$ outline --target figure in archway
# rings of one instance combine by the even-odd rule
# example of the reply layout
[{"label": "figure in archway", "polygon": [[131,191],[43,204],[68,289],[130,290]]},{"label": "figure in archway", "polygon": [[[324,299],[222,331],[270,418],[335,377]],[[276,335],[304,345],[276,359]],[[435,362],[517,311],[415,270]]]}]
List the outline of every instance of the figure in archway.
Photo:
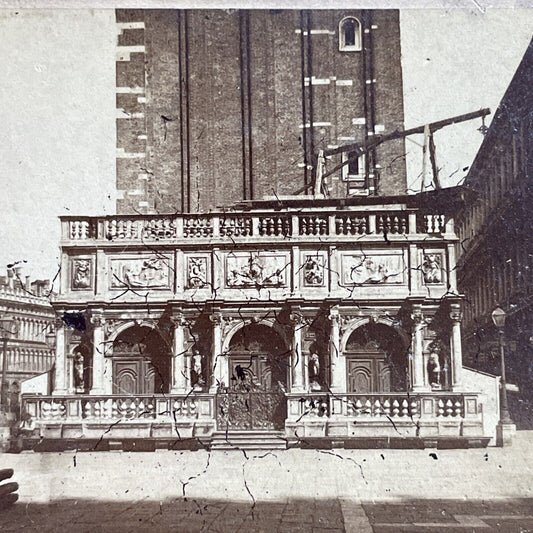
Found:
[{"label": "figure in archway", "polygon": [[320,391],[321,387],[319,383],[320,365],[320,358],[315,344],[312,344],[309,349],[310,350],[308,366],[310,387],[311,391]]},{"label": "figure in archway", "polygon": [[191,377],[194,390],[201,390],[205,387],[205,382],[203,374],[203,356],[198,349],[194,349],[192,359],[192,373]]}]

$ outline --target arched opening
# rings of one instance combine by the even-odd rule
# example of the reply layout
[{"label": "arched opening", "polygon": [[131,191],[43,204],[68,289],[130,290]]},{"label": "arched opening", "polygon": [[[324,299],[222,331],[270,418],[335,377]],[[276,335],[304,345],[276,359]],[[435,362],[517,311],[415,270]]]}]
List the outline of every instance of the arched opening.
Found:
[{"label": "arched opening", "polygon": [[241,387],[262,390],[286,389],[289,366],[289,351],[280,335],[272,328],[263,324],[251,324],[243,327],[232,337],[229,346],[229,364],[230,388],[237,388]]},{"label": "arched opening", "polygon": [[159,394],[169,392],[170,374],[170,349],[159,333],[154,329],[144,326],[135,326],[120,333],[113,344],[113,394]]},{"label": "arched opening", "polygon": [[361,38],[361,23],[356,17],[346,17],[339,22],[339,51],[360,51],[362,47]]},{"label": "arched opening", "polygon": [[272,328],[263,324],[249,324],[237,331],[230,340],[228,348],[229,380],[229,388],[221,387],[217,396],[217,426],[219,430],[237,429],[242,430],[272,429],[283,430],[287,412],[285,394],[290,359],[288,350],[281,336]]},{"label": "arched opening", "polygon": [[384,324],[371,322],[360,327],[353,331],[346,344],[345,353],[347,368],[347,392],[360,394],[375,393],[398,392],[409,390],[409,360],[408,355],[409,341],[395,329]]}]

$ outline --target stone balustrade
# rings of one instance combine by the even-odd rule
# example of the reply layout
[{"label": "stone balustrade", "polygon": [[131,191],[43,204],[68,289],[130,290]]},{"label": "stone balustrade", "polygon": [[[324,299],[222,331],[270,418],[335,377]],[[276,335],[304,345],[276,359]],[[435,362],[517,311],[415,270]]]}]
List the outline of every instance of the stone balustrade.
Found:
[{"label": "stone balustrade", "polygon": [[434,392],[421,394],[401,393],[363,394],[337,394],[315,393],[300,395],[289,395],[289,418],[296,419],[319,417],[352,417],[358,419],[405,419],[424,418],[447,419],[476,418],[480,413],[476,394],[461,394],[445,392]]},{"label": "stone balustrade", "polygon": [[413,235],[436,236],[453,233],[453,223],[440,214],[430,214],[408,209],[385,210],[379,207],[373,210],[344,209],[300,210],[295,214],[281,211],[170,215],[127,215],[102,217],[62,217],[62,243],[77,244],[89,241],[120,242],[187,242],[191,240],[226,239],[304,239],[316,237],[338,239],[344,236],[371,236],[403,237]]},{"label": "stone balustrade", "polygon": [[138,396],[116,395],[99,396],[75,395],[56,396],[24,395],[23,399],[22,412],[28,413],[35,422],[64,422],[124,420],[131,421],[161,420],[174,421],[181,419],[211,418],[213,414],[213,397],[209,395],[194,394],[185,396],[167,395]]}]

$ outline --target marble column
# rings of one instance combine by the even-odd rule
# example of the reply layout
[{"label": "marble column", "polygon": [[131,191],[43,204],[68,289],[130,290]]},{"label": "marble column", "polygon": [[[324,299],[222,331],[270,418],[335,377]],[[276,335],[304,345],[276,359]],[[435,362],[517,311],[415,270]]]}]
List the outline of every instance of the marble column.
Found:
[{"label": "marble column", "polygon": [[171,393],[176,394],[185,394],[189,391],[191,386],[188,374],[188,369],[185,344],[184,329],[186,325],[186,321],[183,315],[180,313],[171,318],[174,328],[172,348],[172,382]]},{"label": "marble column", "polygon": [[413,374],[412,385],[413,391],[427,390],[427,386],[425,382],[424,357],[423,352],[423,332],[425,325],[424,317],[420,309],[415,309],[411,316],[413,323],[411,350],[413,361]]},{"label": "marble column", "polygon": [[330,334],[330,358],[331,376],[330,387],[333,392],[346,392],[346,366],[345,359],[340,352],[340,316],[338,308],[332,308],[328,317],[331,325]]},{"label": "marble column", "polygon": [[453,388],[460,388],[462,384],[462,370],[463,366],[462,359],[461,328],[462,314],[460,302],[451,304],[450,318],[452,322],[452,328],[450,341],[452,364],[452,384]]},{"label": "marble column", "polygon": [[292,312],[290,316],[291,323],[293,327],[292,354],[291,366],[292,370],[292,377],[291,392],[305,392],[305,383],[309,381],[306,379],[305,374],[307,368],[302,348],[302,333],[304,322],[303,316],[298,312]]},{"label": "marble column", "polygon": [[55,370],[53,395],[62,395],[67,393],[68,382],[67,369],[66,344],[66,327],[62,320],[58,320],[55,325],[56,340],[55,357]]},{"label": "marble column", "polygon": [[105,356],[105,338],[104,325],[105,321],[103,317],[99,315],[93,315],[91,318],[91,322],[93,329],[93,343],[92,366],[92,386],[90,392],[93,395],[100,395],[104,394],[104,372],[105,364],[104,360]]}]

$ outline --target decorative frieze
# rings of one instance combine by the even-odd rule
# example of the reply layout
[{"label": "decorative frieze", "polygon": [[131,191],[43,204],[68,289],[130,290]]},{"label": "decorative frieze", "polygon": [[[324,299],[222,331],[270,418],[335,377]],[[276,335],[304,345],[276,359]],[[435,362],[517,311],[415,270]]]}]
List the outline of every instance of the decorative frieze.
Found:
[{"label": "decorative frieze", "polygon": [[403,254],[354,253],[356,254],[342,254],[341,258],[342,278],[341,276],[342,284],[346,286],[354,285],[377,284],[403,284],[405,280],[405,273],[406,267]]},{"label": "decorative frieze", "polygon": [[254,252],[244,255],[230,254],[226,256],[226,272],[225,283],[227,287],[283,287],[287,286],[287,279],[290,273],[290,264],[288,258],[285,254],[262,254]]},{"label": "decorative frieze", "polygon": [[154,256],[123,259],[110,259],[111,271],[111,288],[131,288],[170,289],[170,259],[160,256],[152,255]]}]

